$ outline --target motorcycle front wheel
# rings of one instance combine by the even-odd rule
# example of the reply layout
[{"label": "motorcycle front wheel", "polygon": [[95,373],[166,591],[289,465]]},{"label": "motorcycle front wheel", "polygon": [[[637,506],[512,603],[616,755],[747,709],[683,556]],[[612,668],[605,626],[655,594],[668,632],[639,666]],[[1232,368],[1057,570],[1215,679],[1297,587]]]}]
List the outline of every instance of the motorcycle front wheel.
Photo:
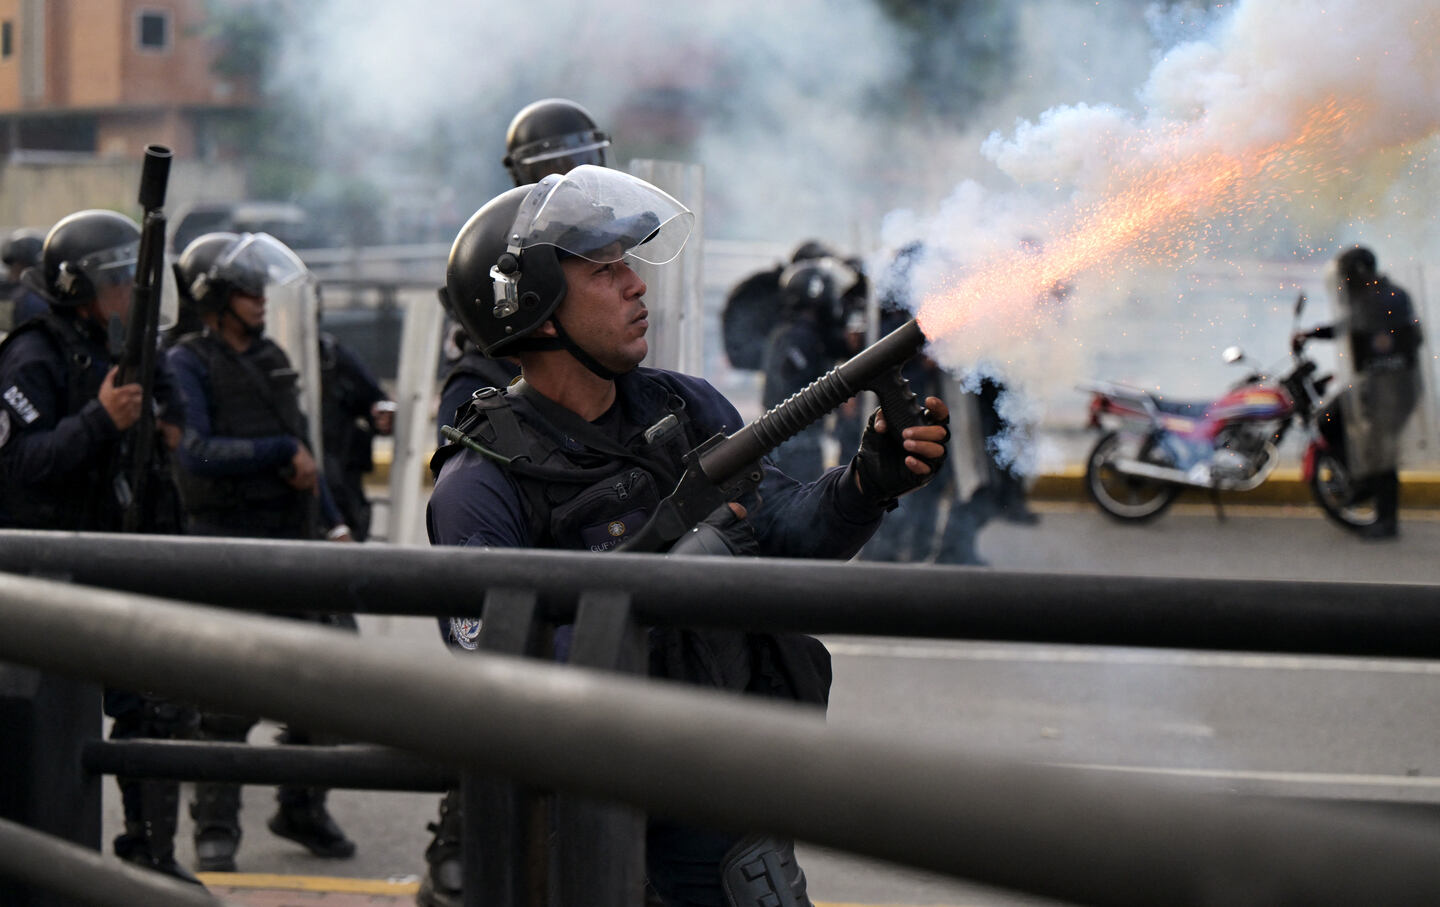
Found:
[{"label": "motorcycle front wheel", "polygon": [[1328,517],[1340,525],[1351,530],[1357,530],[1373,524],[1377,518],[1373,497],[1357,498],[1357,489],[1346,465],[1329,450],[1319,449],[1314,454],[1314,469],[1309,482],[1313,497]]},{"label": "motorcycle front wheel", "polygon": [[[1180,492],[1179,486],[1153,479],[1124,474],[1116,468],[1115,461],[1122,457],[1120,434],[1112,431],[1102,436],[1092,450],[1087,461],[1085,487],[1092,500],[1109,516],[1125,522],[1144,522],[1160,516],[1173,502]],[[1148,439],[1142,446],[1137,459],[1162,465],[1169,465],[1160,458],[1154,445]]]}]

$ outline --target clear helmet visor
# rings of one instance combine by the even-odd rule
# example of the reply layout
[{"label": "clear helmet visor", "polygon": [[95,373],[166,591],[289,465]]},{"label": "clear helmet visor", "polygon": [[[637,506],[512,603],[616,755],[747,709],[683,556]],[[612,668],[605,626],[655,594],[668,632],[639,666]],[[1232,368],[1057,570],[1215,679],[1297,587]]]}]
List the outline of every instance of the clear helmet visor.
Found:
[{"label": "clear helmet visor", "polygon": [[546,177],[521,205],[511,237],[513,251],[547,243],[564,252],[599,263],[618,262],[627,256],[658,266],[678,257],[693,228],[695,215],[673,197],[645,181],[620,171],[584,164],[561,177]]},{"label": "clear helmet visor", "polygon": [[226,281],[238,291],[250,296],[260,297],[267,294],[267,288],[281,288],[303,283],[313,282],[313,277],[303,262],[288,246],[266,233],[244,233],[229,250],[217,260],[213,268],[214,278]]},{"label": "clear helmet visor", "polygon": [[563,158],[573,158],[582,163],[597,163],[603,166],[605,158],[604,149],[610,145],[610,140],[605,133],[595,130],[589,130],[545,139],[518,147],[508,156],[514,165],[524,167],[547,163]]},{"label": "clear helmet visor", "polygon": [[138,259],[138,241],[92,253],[79,260],[76,265],[96,289],[108,286],[114,286],[133,282],[136,278]]}]

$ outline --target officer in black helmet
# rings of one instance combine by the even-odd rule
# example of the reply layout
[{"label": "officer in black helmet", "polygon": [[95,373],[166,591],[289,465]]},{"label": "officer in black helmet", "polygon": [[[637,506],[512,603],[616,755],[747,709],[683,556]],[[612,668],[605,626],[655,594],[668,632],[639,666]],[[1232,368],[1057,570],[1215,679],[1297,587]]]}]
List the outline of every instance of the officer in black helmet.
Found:
[{"label": "officer in black helmet", "polygon": [[[779,317],[768,338],[761,363],[764,373],[762,403],[768,410],[817,379],[851,352],[846,345],[847,303],[859,275],[852,267],[836,258],[825,256],[798,260],[782,271],[778,282],[781,302]],[[784,473],[804,480],[818,476],[823,470],[822,440],[826,432],[819,422],[782,444],[771,457]]]},{"label": "officer in black helmet", "polygon": [[13,231],[0,245],[0,262],[6,267],[6,277],[0,281],[0,337],[27,321],[48,311],[48,305],[40,294],[21,283],[20,278],[25,269],[39,264],[45,234],[37,230],[23,228]]},{"label": "officer in black helmet", "polygon": [[[4,487],[0,502],[0,527],[115,532],[123,527],[124,508],[116,493],[115,472],[122,437],[140,421],[143,393],[140,383],[117,385],[109,342],[113,321],[123,328],[130,309],[141,230],[131,218],[106,210],[85,210],[59,220],[42,241],[37,263],[23,273],[22,284],[47,302],[46,312],[18,326],[0,345],[0,467]],[[117,777],[124,809],[125,829],[113,842],[116,856],[198,885],[197,880],[175,861],[173,846],[179,797],[178,782]],[[172,533],[179,531],[178,503],[165,459],[179,438],[180,406],[163,370],[157,370],[153,384],[159,437],[153,446],[144,531]],[[196,717],[192,708],[153,696],[107,688],[103,700],[113,739],[187,737]]]},{"label": "officer in black helmet", "polygon": [[[452,246],[443,293],[478,347],[489,356],[513,356],[521,362],[521,380],[502,391],[482,392],[463,410],[458,428],[468,442],[446,445],[431,462],[437,478],[426,518],[431,542],[443,544],[610,551],[642,527],[679,478],[683,454],[718,432],[735,432],[742,424],[738,411],[705,380],[669,371],[638,367],[648,351],[646,285],[629,264],[636,259],[660,265],[680,254],[694,217],[674,199],[644,181],[614,170],[585,165],[500,195],[471,216]],[[926,483],[945,457],[947,409],[934,397],[928,399],[929,418],[897,439],[877,416],[854,460],[802,484],[767,464],[761,490],[719,508],[704,523],[708,550],[795,557],[849,558],[862,546],[896,498]],[[810,904],[789,841],[703,830],[656,819],[647,832],[647,870],[654,893],[667,905]],[[650,673],[668,679],[823,706],[829,696],[829,654],[812,638],[675,629],[651,634]],[[457,619],[451,623],[451,643],[462,648],[476,647],[476,621]],[[566,659],[569,638],[557,632],[556,658]]]},{"label": "officer in black helmet", "polygon": [[[599,129],[591,114],[579,104],[563,98],[548,98],[530,103],[515,114],[507,130],[505,155],[502,162],[516,186],[533,183],[550,174],[563,174],[581,164],[607,166],[606,150],[610,145],[610,137]],[[438,413],[443,427],[476,390],[485,387],[504,387],[518,375],[518,368],[510,359],[494,359],[484,356],[457,326],[446,343],[454,363],[445,374]]]},{"label": "officer in black helmet", "polygon": [[[204,329],[181,338],[166,355],[183,396],[187,420],[177,470],[189,533],[212,536],[349,540],[349,534],[326,490],[308,443],[309,427],[300,407],[296,373],[283,349],[264,334],[267,298],[314,279],[292,250],[267,234],[208,233],[190,242],[173,268],[183,300],[199,316]],[[197,866],[204,871],[234,871],[239,838],[240,785],[206,782],[196,784],[192,808]],[[278,790],[279,807],[267,825],[273,833],[301,844],[318,857],[349,858],[356,848],[327,813],[324,789],[286,785]],[[258,718],[204,712],[198,734],[205,739],[243,743]],[[298,744],[322,742],[289,727],[280,740]]]}]

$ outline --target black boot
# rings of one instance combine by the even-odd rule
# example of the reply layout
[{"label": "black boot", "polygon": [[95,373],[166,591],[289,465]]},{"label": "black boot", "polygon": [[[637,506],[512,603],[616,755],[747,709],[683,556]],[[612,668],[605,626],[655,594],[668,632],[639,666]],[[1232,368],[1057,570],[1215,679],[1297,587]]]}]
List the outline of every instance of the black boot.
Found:
[{"label": "black boot", "polygon": [[194,824],[194,842],[197,869],[204,872],[236,872],[235,857],[241,837],[238,815],[240,804],[240,785],[225,783],[202,782],[195,784],[195,797],[189,810]]},{"label": "black boot", "polygon": [[459,791],[452,790],[441,800],[439,822],[426,825],[434,836],[425,853],[427,871],[415,899],[419,907],[462,907],[463,901],[462,883],[463,873],[461,848],[462,820]]},{"label": "black boot", "polygon": [[341,859],[353,857],[356,845],[343,833],[325,808],[326,790],[317,788],[282,787],[277,796],[280,807],[267,823],[270,830],[278,836],[297,842],[319,857]]},{"label": "black boot", "polygon": [[176,862],[174,855],[174,836],[178,825],[179,782],[160,780],[145,781],[120,777],[119,782],[126,816],[125,831],[114,840],[115,855],[127,861],[196,885],[201,884],[195,876]]}]

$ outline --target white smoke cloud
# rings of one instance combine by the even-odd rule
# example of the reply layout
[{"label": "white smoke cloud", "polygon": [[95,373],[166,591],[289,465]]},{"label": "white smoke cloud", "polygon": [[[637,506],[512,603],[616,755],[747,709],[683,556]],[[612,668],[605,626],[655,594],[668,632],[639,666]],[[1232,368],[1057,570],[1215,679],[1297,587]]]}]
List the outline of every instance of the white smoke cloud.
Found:
[{"label": "white smoke cloud", "polygon": [[[1379,5],[1343,0],[1318,6],[1297,0],[1247,0],[1229,7],[1155,6],[1146,17],[1148,47],[1127,99],[1120,90],[1071,100],[1019,118],[1008,132],[993,132],[978,144],[991,172],[960,182],[945,202],[924,213],[898,212],[886,220],[885,240],[892,246],[922,238],[934,254],[916,271],[912,297],[953,304],[969,272],[1018,257],[1017,246],[1027,233],[1048,244],[1074,230],[1076,218],[1134,182],[1135,174],[1186,154],[1243,156],[1294,137],[1319,105],[1333,101],[1345,111],[1343,140],[1233,204],[1174,212],[1186,228],[1181,237],[1144,235],[1064,274],[1034,267],[1043,284],[1014,283],[1020,299],[996,298],[967,302],[965,327],[937,344],[938,355],[954,369],[991,368],[1049,396],[1091,376],[1105,348],[1137,349],[1126,333],[1145,334],[1150,364],[1169,376],[1217,350],[1222,337],[1276,330],[1305,274],[1348,242],[1372,242],[1385,259],[1440,258],[1440,234],[1431,210],[1437,178],[1434,164],[1440,118],[1440,9],[1428,0],[1405,0]],[[1257,257],[1295,262],[1294,276],[1264,286],[1222,273],[1229,261],[1241,272]],[[1044,284],[1065,279],[1072,287],[1062,319],[1044,301]],[[1148,324],[1135,319],[1156,298],[1169,301]],[[1168,343],[1175,337],[1195,353],[1177,358]],[[1238,291],[1252,296],[1233,305],[1215,296]]]}]

